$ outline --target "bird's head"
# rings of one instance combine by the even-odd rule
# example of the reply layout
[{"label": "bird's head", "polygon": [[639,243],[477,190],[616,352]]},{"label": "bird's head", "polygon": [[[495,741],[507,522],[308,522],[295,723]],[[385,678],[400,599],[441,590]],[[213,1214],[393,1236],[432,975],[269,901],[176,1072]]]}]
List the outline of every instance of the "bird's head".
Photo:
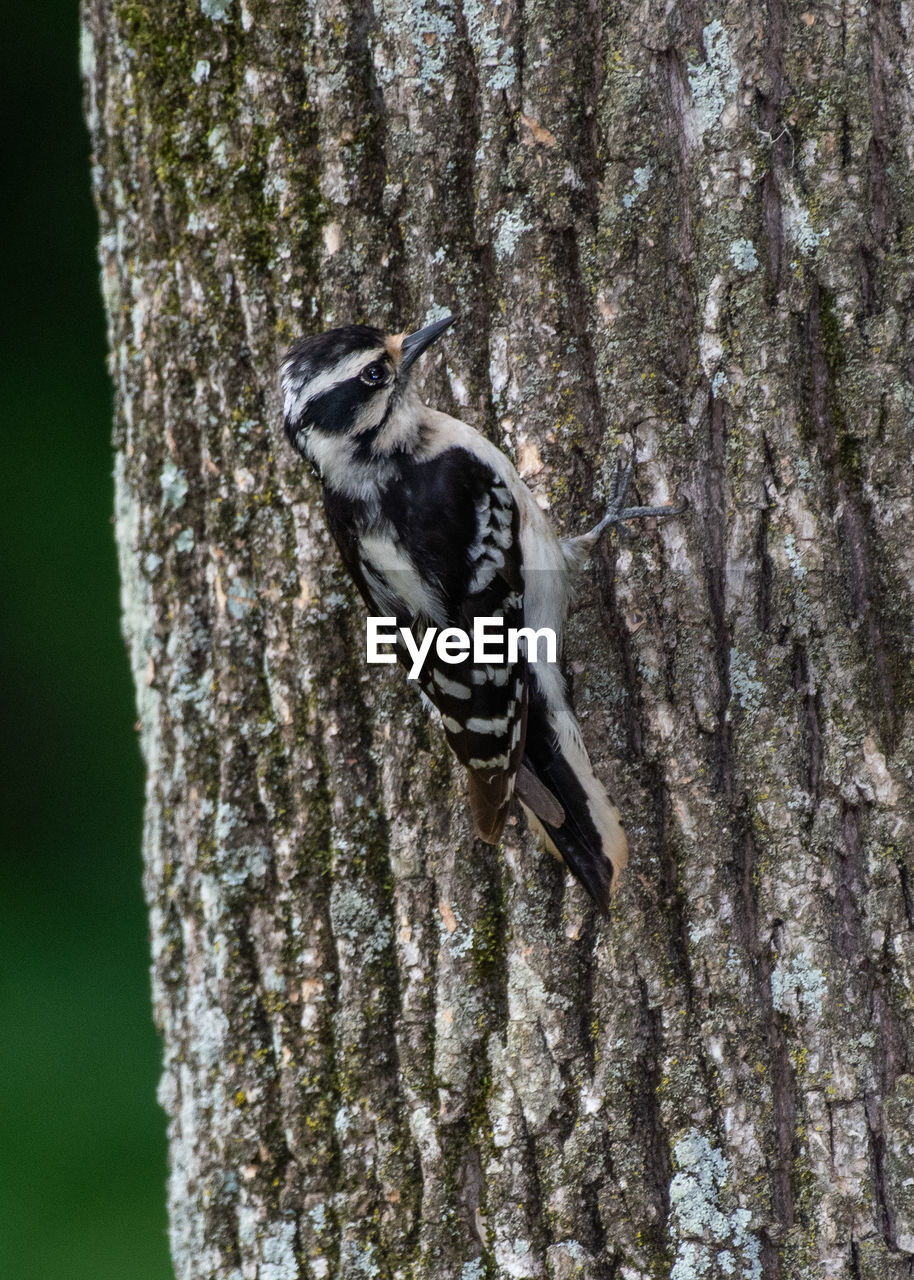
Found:
[{"label": "bird's head", "polygon": [[449,315],[411,334],[387,335],[372,326],[350,325],[298,340],[286,355],[281,368],[286,433],[295,450],[315,461],[324,472],[324,458],[338,454],[343,441],[351,441],[350,455],[367,461],[372,455],[381,456],[409,443],[409,431],[414,430],[419,401],[410,384],[411,368],[420,355],[453,323],[455,316]]}]

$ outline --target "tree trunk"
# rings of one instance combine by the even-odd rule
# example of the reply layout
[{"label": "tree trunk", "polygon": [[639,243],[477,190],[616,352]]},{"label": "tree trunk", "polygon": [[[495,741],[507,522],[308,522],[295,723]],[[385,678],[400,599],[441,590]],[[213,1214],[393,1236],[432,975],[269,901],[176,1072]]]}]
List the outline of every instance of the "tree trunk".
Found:
[{"label": "tree trunk", "polygon": [[[914,12],[909,4],[720,7],[602,0],[321,0],[85,0],[84,54],[116,401],[117,536],[148,780],[145,847],[156,1018],[165,1040],[162,1101],[170,1119],[172,1248],[178,1280],[398,1280],[903,1277],[914,1275],[914,887],[912,881],[914,298]],[[318,486],[282,440],[276,366],[293,337],[358,318],[393,329],[416,326],[444,306],[462,319],[423,364],[426,400],[476,424],[507,451],[563,531],[579,531],[599,515],[620,443],[635,440],[641,500],[690,499],[688,514],[601,548],[578,598],[565,653],[588,748],[627,822],[632,860],[607,922],[516,822],[498,850],[472,839],[461,772],[400,673],[364,664],[364,614],[325,530]]]}]

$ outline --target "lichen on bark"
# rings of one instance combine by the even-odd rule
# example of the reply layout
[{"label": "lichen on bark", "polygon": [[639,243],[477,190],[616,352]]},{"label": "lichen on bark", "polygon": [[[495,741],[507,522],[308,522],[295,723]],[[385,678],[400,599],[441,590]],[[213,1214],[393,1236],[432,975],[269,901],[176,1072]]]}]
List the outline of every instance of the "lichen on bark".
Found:
[{"label": "lichen on bark", "polygon": [[[148,772],[145,847],[156,1019],[164,1040],[163,1104],[169,1117],[171,1245],[180,1280],[540,1278],[909,1278],[914,1257],[910,1140],[914,963],[912,683],[914,556],[912,537],[912,21],[908,6],[701,6],[537,0],[236,0],[83,0],[83,56],[115,394],[116,510],[125,617]],[[462,321],[421,375],[428,400],[475,423],[509,453],[562,530],[598,514],[621,443],[637,449],[637,488],[652,503],[687,495],[689,514],[600,549],[575,605],[565,656],[589,750],[627,819],[632,864],[605,924],[517,823],[497,851],[472,839],[459,776],[441,737],[395,674],[370,675],[361,660],[363,617],[324,528],[318,488],[282,443],[275,368],[293,336],[349,319],[401,328],[455,308]]]}]

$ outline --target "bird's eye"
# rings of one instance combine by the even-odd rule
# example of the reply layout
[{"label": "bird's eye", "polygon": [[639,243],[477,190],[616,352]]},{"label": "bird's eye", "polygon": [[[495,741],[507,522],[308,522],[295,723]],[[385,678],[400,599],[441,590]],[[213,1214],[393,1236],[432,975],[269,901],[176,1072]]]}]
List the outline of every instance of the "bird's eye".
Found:
[{"label": "bird's eye", "polygon": [[363,382],[370,386],[379,386],[383,385],[388,381],[389,377],[387,366],[382,363],[372,363],[365,367],[360,375]]}]

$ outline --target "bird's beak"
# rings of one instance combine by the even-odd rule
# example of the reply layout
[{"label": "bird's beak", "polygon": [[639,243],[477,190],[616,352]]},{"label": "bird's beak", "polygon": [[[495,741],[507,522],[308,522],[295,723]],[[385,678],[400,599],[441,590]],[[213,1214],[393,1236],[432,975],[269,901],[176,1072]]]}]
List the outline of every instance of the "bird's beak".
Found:
[{"label": "bird's beak", "polygon": [[457,317],[450,314],[407,336],[403,340],[401,349],[400,372],[407,370],[430,345],[453,324]]}]

